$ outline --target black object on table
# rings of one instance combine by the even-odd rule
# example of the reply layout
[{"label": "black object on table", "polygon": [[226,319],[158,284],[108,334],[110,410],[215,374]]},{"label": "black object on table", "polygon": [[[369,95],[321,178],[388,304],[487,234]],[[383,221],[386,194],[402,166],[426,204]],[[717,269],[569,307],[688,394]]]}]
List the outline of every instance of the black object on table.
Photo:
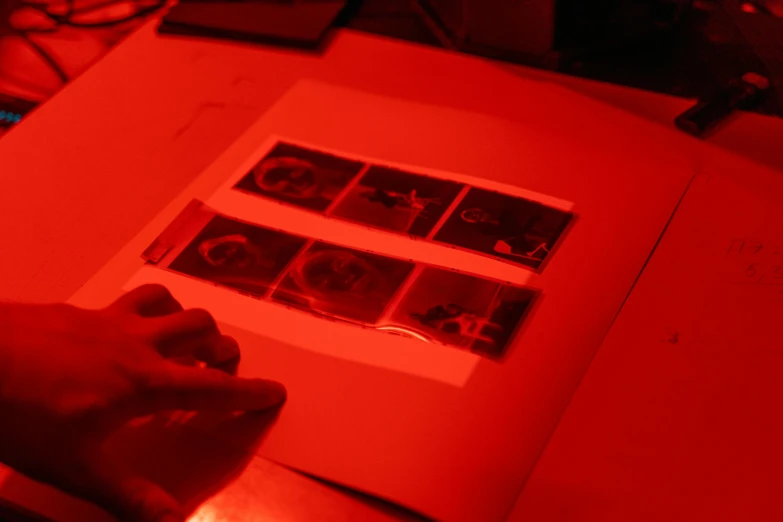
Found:
[{"label": "black object on table", "polygon": [[204,37],[221,38],[314,50],[319,49],[332,24],[344,8],[347,1],[294,2],[296,3],[266,2],[258,0],[238,1],[219,1],[185,0],[172,7],[163,19],[162,23],[158,29],[160,33]]},{"label": "black object on table", "polygon": [[693,107],[676,118],[675,123],[678,128],[692,135],[701,137],[718,127],[732,113],[738,109],[750,109],[760,102],[768,91],[770,84],[768,79],[756,73],[747,73],[740,78],[732,81],[723,89],[713,96],[700,101]]}]

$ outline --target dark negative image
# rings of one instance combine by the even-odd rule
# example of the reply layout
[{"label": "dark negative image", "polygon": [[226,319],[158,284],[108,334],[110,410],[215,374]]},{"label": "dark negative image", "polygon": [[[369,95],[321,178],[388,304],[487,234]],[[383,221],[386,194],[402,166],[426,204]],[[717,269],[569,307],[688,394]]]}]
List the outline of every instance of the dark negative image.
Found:
[{"label": "dark negative image", "polygon": [[384,167],[372,166],[331,212],[334,216],[384,229],[396,231],[420,237],[426,237],[464,187],[458,183]]},{"label": "dark negative image", "polygon": [[307,239],[229,219],[222,216],[215,216],[210,221],[185,248],[169,266],[169,269],[241,291],[259,297],[263,296],[273,282],[297,253],[306,243]]},{"label": "dark negative image", "polygon": [[512,338],[528,312],[537,294],[533,289],[512,286],[444,269],[426,267],[415,280],[391,316],[391,320],[395,325],[411,329],[438,342],[467,349],[483,355],[498,358],[505,354]]},{"label": "dark negative image", "polygon": [[283,279],[271,295],[272,299],[303,309],[366,324],[375,324],[400,286],[414,267],[413,263],[323,243],[317,242],[294,259]]},{"label": "dark negative image", "polygon": [[472,187],[457,207],[433,238],[438,241],[513,261],[538,270],[550,253],[560,237],[564,233],[573,217],[572,213],[553,208],[533,201]]},{"label": "dark negative image", "polygon": [[364,166],[363,162],[354,161],[313,150],[285,143],[278,143],[255,167],[236,184],[234,188],[275,199],[308,209],[318,211],[325,211],[332,202],[360,171]]}]

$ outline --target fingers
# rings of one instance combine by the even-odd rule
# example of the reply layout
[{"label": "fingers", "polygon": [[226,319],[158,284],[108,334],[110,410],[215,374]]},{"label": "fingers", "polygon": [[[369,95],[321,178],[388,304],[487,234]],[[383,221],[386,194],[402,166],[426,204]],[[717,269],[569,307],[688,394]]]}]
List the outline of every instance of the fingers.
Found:
[{"label": "fingers", "polygon": [[74,493],[102,507],[118,518],[122,522],[184,522],[185,518],[181,511],[181,507],[175,499],[160,487],[148,480],[120,467],[105,455],[90,459],[76,477],[71,477],[71,483]]},{"label": "fingers", "polygon": [[108,308],[113,311],[137,314],[143,317],[155,317],[174,313],[182,311],[183,307],[171,294],[167,288],[161,285],[153,284],[146,284],[138,287],[126,293],[120,297],[111,305]]},{"label": "fingers", "polygon": [[142,336],[148,340],[163,357],[175,359],[193,358],[210,366],[230,371],[239,358],[239,346],[233,338],[221,335],[215,320],[207,311],[199,309],[185,310],[163,285],[148,284],[129,291],[114,302],[109,308],[114,311],[138,314],[145,318],[140,327]]},{"label": "fingers", "polygon": [[149,284],[138,287],[126,293],[108,307],[112,311],[138,314],[147,319],[143,324],[144,333],[154,342],[163,343],[183,337],[212,334],[218,331],[215,320],[207,311],[199,309],[184,310],[182,306],[163,285]]},{"label": "fingers", "polygon": [[164,370],[164,374],[146,395],[148,403],[143,406],[147,413],[169,410],[181,410],[196,411],[211,410],[234,411],[258,411],[278,406],[286,400],[286,391],[282,384],[272,381],[260,379],[242,379],[214,369],[203,369],[181,366],[166,361]]},{"label": "fingers", "polygon": [[160,348],[168,344],[185,341],[202,340],[220,334],[217,325],[213,317],[207,311],[200,309],[191,309],[162,316],[149,318],[144,321],[143,328],[147,339]]},{"label": "fingers", "polygon": [[214,318],[207,311],[200,309],[190,309],[144,319],[140,327],[142,336],[165,358],[180,358],[186,356],[190,356],[211,366],[220,365],[239,358],[239,348],[237,342],[232,338],[221,334]]},{"label": "fingers", "polygon": [[171,360],[189,358],[202,362],[211,367],[221,366],[231,363],[239,363],[240,351],[237,341],[233,337],[217,334],[206,337],[199,336],[189,339],[183,339],[170,342],[158,348],[158,352],[164,357]]}]

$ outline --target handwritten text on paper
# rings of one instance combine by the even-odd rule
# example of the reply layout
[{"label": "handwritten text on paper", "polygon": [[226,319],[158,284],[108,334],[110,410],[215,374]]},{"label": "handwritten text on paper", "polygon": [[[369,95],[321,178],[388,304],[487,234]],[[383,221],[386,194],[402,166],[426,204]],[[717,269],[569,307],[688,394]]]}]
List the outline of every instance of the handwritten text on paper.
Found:
[{"label": "handwritten text on paper", "polygon": [[731,262],[734,269],[730,275],[730,282],[734,284],[740,284],[755,285],[766,288],[783,300],[783,249],[779,243],[748,239],[732,239],[726,246],[725,255]]}]

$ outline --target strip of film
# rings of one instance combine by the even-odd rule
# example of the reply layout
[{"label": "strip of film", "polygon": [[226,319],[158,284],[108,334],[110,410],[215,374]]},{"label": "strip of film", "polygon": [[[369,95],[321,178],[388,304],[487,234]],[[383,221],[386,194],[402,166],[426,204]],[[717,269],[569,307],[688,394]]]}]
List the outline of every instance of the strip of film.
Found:
[{"label": "strip of film", "polygon": [[255,299],[267,300],[297,310],[363,327],[464,349],[491,358],[502,358],[530,312],[539,294],[537,290],[443,268],[355,249],[246,222],[221,214],[195,200],[184,210],[144,253],[145,260],[159,268],[233,290]]},{"label": "strip of film", "polygon": [[374,228],[427,240],[502,260],[536,271],[541,271],[565,236],[575,217],[574,213],[536,201],[411,171],[394,168],[277,139],[258,162],[233,185],[233,189],[253,196],[266,198],[309,211]]}]

